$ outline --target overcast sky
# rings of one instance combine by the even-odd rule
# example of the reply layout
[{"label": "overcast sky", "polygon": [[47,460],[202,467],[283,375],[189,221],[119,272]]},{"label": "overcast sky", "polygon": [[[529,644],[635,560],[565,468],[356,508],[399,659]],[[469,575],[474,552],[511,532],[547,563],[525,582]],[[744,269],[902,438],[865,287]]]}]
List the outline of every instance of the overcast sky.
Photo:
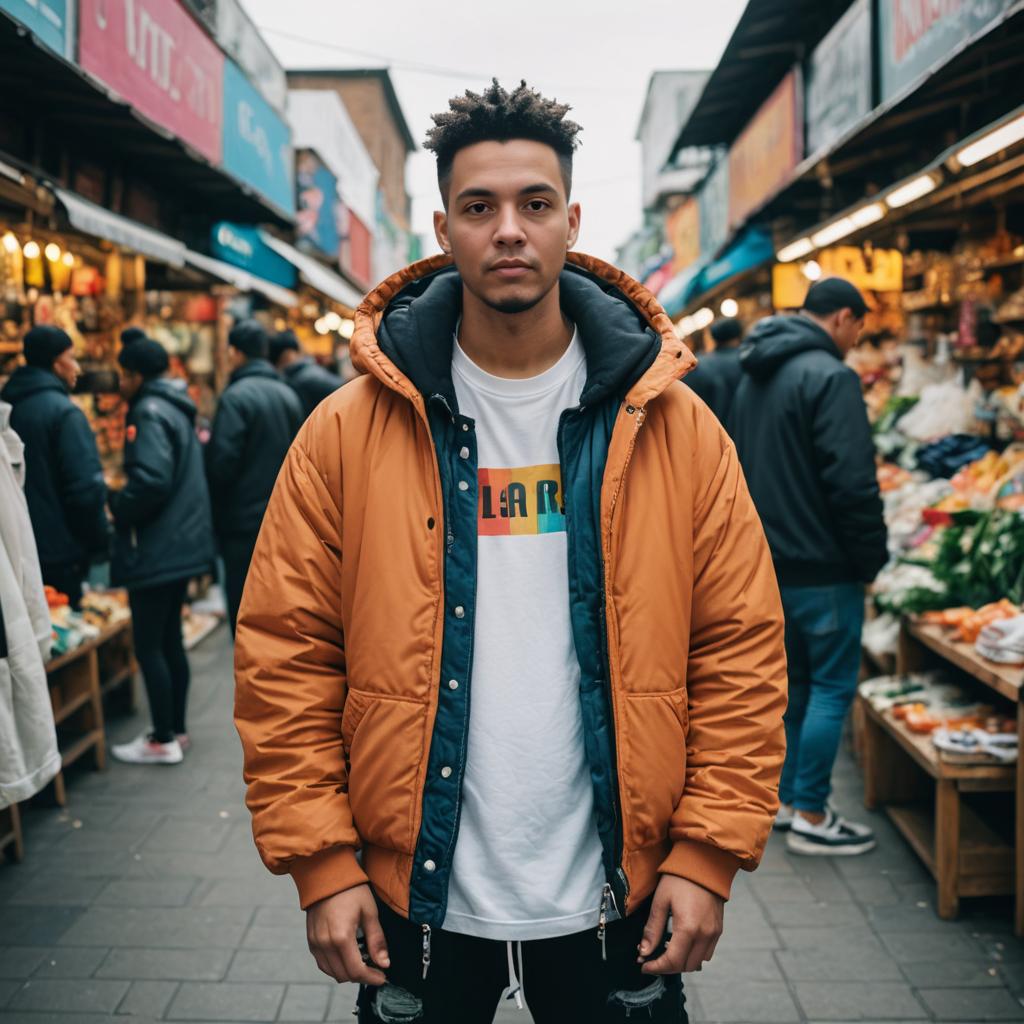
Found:
[{"label": "overcast sky", "polygon": [[[508,87],[522,78],[545,94],[572,105],[570,117],[583,125],[582,144],[575,159],[574,196],[582,205],[582,231],[577,249],[610,260],[618,246],[640,222],[640,149],[634,138],[649,76],[653,70],[713,68],[744,6],[744,0],[574,0],[520,0],[504,5],[471,0],[391,0],[387,3],[322,0],[242,0],[285,67],[390,66],[395,87],[414,138],[422,141],[433,113],[445,109],[449,97],[468,88],[478,91],[495,75]],[[408,160],[408,187],[413,200],[413,229],[425,236],[426,254],[436,251],[431,218],[439,204],[432,156],[421,150]]]}]

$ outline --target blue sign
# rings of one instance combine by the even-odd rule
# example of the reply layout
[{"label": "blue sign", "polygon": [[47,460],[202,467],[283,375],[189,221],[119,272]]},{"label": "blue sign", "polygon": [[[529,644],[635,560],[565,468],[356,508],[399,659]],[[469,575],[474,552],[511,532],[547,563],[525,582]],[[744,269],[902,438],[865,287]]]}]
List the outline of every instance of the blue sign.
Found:
[{"label": "blue sign", "polygon": [[336,262],[339,257],[341,238],[338,226],[339,204],[336,177],[324,165],[317,155],[309,150],[301,150],[297,156],[297,191],[298,207],[296,229],[297,246],[301,249],[314,249]]},{"label": "blue sign", "polygon": [[263,242],[256,227],[222,221],[214,224],[211,234],[211,256],[247,271],[255,276],[287,288],[294,288],[296,281],[296,271],[293,265],[282,257]]},{"label": "blue sign", "polygon": [[68,0],[0,0],[0,9],[7,12],[28,29],[44,44],[59,55],[70,59],[70,46],[71,34],[70,27],[71,13]]},{"label": "blue sign", "polygon": [[223,116],[223,165],[226,170],[244,183],[249,185],[280,210],[290,214],[295,212],[295,199],[293,179],[294,159],[290,128],[232,61],[224,60]]}]

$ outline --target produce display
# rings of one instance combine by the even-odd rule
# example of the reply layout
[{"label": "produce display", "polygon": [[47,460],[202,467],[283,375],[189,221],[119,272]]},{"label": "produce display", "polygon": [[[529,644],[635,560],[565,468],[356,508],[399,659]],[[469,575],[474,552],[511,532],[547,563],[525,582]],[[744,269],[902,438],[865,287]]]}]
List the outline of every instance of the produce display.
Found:
[{"label": "produce display", "polygon": [[125,590],[91,590],[86,592],[82,599],[80,611],[75,611],[70,608],[68,596],[47,585],[44,589],[49,608],[53,633],[51,658],[64,654],[99,636],[104,629],[130,618],[127,594]]}]

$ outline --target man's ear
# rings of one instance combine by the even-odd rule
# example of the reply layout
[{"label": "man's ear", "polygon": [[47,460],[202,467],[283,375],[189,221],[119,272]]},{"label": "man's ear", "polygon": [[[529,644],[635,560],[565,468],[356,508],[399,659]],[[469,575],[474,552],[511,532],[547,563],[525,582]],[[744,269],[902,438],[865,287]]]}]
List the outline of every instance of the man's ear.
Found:
[{"label": "man's ear", "polygon": [[567,249],[571,249],[576,243],[579,234],[581,222],[581,208],[579,202],[574,202],[569,205],[568,210],[569,232],[567,238]]},{"label": "man's ear", "polygon": [[435,237],[440,247],[444,253],[451,255],[452,249],[448,233],[447,214],[443,211],[435,211],[433,217],[433,224],[435,233]]}]

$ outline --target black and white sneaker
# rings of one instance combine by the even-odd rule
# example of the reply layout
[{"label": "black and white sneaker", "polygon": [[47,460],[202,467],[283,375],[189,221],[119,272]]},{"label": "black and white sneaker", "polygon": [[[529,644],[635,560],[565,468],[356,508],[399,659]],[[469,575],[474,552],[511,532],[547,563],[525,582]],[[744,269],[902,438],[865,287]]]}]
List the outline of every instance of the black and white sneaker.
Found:
[{"label": "black and white sneaker", "polygon": [[773,824],[773,830],[780,832],[786,832],[791,828],[795,812],[793,807],[789,804],[781,803]]},{"label": "black and white sneaker", "polygon": [[790,852],[803,855],[852,856],[863,854],[873,849],[876,843],[872,830],[866,825],[848,821],[837,815],[830,807],[825,810],[825,819],[819,824],[813,824],[797,810],[786,838],[787,848]]}]

